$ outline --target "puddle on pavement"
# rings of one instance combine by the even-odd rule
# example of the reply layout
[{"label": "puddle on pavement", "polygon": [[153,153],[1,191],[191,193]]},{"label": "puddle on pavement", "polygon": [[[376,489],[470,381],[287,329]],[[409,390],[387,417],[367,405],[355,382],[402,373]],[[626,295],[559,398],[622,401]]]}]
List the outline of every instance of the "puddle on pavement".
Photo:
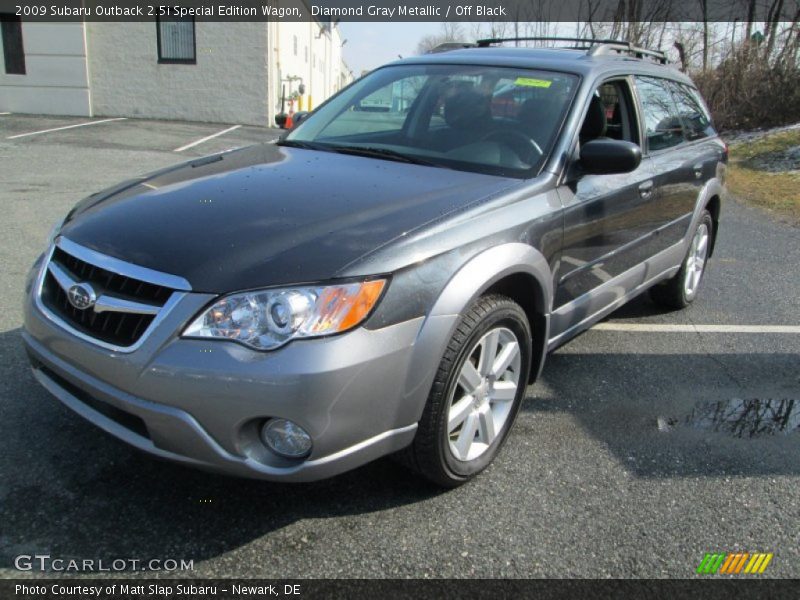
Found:
[{"label": "puddle on pavement", "polygon": [[658,417],[657,421],[658,431],[668,432],[681,427],[723,433],[739,438],[750,438],[771,435],[781,435],[800,432],[800,400],[790,399],[730,399],[732,400],[699,403],[685,418]]}]

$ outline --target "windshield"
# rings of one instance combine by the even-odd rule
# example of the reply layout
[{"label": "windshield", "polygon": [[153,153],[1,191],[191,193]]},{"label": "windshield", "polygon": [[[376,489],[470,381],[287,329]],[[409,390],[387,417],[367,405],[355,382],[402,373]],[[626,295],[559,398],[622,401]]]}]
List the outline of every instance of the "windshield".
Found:
[{"label": "windshield", "polygon": [[379,158],[515,177],[529,177],[538,173],[551,148],[574,94],[578,77],[569,74],[504,67],[461,65],[397,65],[376,70],[343,91],[313,113],[280,143],[314,149],[359,154]]}]

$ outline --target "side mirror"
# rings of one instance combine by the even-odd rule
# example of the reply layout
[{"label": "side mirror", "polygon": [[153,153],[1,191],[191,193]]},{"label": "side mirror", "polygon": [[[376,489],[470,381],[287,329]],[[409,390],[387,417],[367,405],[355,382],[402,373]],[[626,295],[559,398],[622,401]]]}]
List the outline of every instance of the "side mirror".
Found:
[{"label": "side mirror", "polygon": [[596,139],[583,144],[580,151],[580,164],[584,172],[594,174],[617,174],[631,172],[639,166],[642,156],[639,146],[631,142],[609,139]]}]

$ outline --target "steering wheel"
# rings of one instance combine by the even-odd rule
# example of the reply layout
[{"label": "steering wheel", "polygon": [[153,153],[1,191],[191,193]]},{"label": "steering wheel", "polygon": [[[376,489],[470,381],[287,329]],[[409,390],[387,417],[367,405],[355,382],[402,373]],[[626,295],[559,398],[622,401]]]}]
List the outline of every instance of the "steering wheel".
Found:
[{"label": "steering wheel", "polygon": [[482,141],[495,141],[508,145],[520,159],[522,161],[529,165],[533,164],[537,158],[543,155],[543,151],[536,141],[524,133],[510,129],[492,130],[482,138]]}]

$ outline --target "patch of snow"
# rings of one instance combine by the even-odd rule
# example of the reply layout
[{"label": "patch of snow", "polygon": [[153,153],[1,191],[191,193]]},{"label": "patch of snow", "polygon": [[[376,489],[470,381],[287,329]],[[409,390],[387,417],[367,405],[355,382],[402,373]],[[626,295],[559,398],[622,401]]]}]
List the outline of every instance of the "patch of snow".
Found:
[{"label": "patch of snow", "polygon": [[728,143],[735,143],[753,141],[772,134],[800,129],[800,122],[794,124],[764,129],[747,130],[743,131],[729,131],[721,133],[721,137]]},{"label": "patch of snow", "polygon": [[800,145],[781,151],[767,154],[747,160],[748,165],[760,170],[771,172],[778,172],[795,171],[800,169]]}]

